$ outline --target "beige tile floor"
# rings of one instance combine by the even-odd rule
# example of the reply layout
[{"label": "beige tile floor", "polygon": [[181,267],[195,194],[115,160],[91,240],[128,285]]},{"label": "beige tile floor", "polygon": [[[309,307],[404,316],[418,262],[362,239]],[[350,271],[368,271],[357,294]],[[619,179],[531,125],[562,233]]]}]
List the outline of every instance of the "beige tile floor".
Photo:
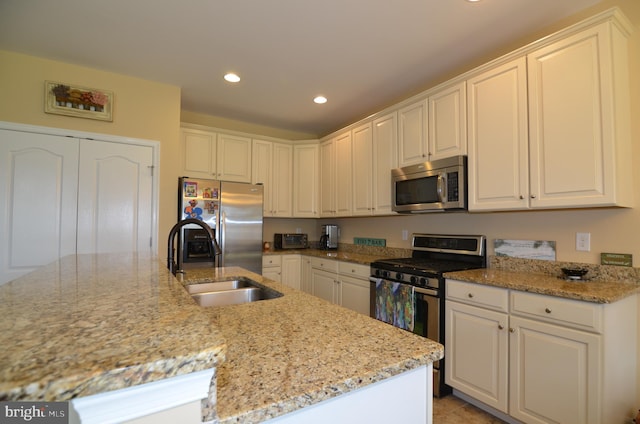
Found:
[{"label": "beige tile floor", "polygon": [[451,395],[449,395],[439,399],[434,397],[434,405],[433,424],[503,424],[503,421],[483,411],[461,399]]}]

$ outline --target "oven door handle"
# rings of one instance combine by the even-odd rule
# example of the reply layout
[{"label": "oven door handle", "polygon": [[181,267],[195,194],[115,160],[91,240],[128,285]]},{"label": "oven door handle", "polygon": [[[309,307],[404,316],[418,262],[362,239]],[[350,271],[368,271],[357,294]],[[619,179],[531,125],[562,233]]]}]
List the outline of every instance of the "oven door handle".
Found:
[{"label": "oven door handle", "polygon": [[[418,293],[437,297],[438,295],[438,291],[436,290],[424,288],[413,286],[414,287],[414,291]],[[376,283],[379,279],[374,277],[370,277],[369,280],[372,283]],[[383,280],[393,283],[395,281],[382,279]],[[399,284],[403,284],[407,285],[409,284],[401,283]]]},{"label": "oven door handle", "polygon": [[414,291],[418,293],[419,293],[436,297],[438,296],[438,291],[431,289],[427,289],[418,287],[414,287]]}]

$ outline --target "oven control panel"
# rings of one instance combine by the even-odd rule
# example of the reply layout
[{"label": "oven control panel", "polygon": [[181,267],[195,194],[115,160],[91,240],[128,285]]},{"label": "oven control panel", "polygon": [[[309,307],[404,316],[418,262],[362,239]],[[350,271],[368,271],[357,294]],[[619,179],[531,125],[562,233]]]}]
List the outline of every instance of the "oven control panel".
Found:
[{"label": "oven control panel", "polygon": [[372,268],[371,273],[374,278],[382,278],[394,282],[399,282],[409,284],[418,287],[431,288],[438,289],[440,285],[438,277],[427,277],[408,274],[376,268]]}]

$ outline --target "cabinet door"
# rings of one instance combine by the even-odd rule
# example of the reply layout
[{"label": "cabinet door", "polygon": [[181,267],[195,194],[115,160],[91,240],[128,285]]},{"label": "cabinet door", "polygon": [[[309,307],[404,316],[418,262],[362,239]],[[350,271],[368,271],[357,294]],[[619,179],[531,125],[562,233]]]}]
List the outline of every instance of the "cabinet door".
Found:
[{"label": "cabinet door", "polygon": [[273,280],[277,282],[281,282],[281,268],[279,267],[264,267],[262,270],[262,276],[269,279]]},{"label": "cabinet door", "polygon": [[224,181],[245,182],[249,183],[251,180],[251,160],[252,144],[250,138],[226,134],[218,134],[217,143],[217,178]]},{"label": "cabinet door", "polygon": [[324,217],[332,217],[336,215],[335,200],[336,196],[335,191],[335,178],[336,174],[335,167],[335,138],[320,144],[320,215]]},{"label": "cabinet door", "polygon": [[217,178],[216,173],[216,133],[190,129],[181,129],[182,149],[182,174],[194,178]]},{"label": "cabinet door", "polygon": [[0,222],[0,285],[13,280],[63,256],[76,253],[76,224],[79,144],[78,140],[64,137],[8,130],[0,130]]},{"label": "cabinet door", "polygon": [[302,256],[301,263],[302,261],[301,268],[301,290],[307,293],[312,294],[312,272],[311,261],[307,256]]},{"label": "cabinet door", "polygon": [[370,316],[370,283],[368,279],[363,279],[346,276],[339,276],[340,285],[341,305],[347,308],[368,316]]},{"label": "cabinet door", "polygon": [[613,79],[612,42],[607,23],[547,46],[528,55],[531,175],[532,207],[600,206],[616,204],[615,177],[616,134],[614,116],[615,111]]},{"label": "cabinet door", "polygon": [[151,249],[152,242],[153,168],[153,152],[151,147],[89,140],[81,140],[80,147],[77,229],[77,253],[98,253],[147,251]]},{"label": "cabinet door", "polygon": [[367,123],[354,129],[352,133],[352,149],[353,153],[352,158],[353,182],[353,215],[372,215],[372,209],[373,168],[373,136],[371,123]]},{"label": "cabinet door", "polygon": [[373,213],[377,215],[388,214],[392,214],[391,191],[391,169],[398,167],[397,158],[397,151],[398,147],[397,136],[398,132],[397,127],[397,112],[392,113],[374,120],[373,125],[373,186],[372,190],[373,196]]},{"label": "cabinet door", "polygon": [[272,202],[273,180],[272,182],[273,143],[269,141],[257,140],[253,140],[252,150],[252,184],[263,184],[264,188],[263,193],[263,213],[265,217],[274,215],[274,210]]},{"label": "cabinet door", "polygon": [[528,160],[526,58],[521,58],[499,66],[467,80],[468,98],[468,163],[469,183],[468,188],[469,210],[498,210],[523,209],[528,207]]},{"label": "cabinet door", "polygon": [[445,336],[445,356],[446,360],[445,375],[445,380],[447,384],[500,411],[507,413],[508,399],[508,323],[509,319],[507,314],[450,301],[446,301]]},{"label": "cabinet door", "polygon": [[351,130],[335,138],[335,154],[334,158],[335,162],[335,212],[336,216],[350,216],[352,212],[352,145]]},{"label": "cabinet door", "polygon": [[467,151],[466,91],[466,82],[463,81],[452,86],[445,87],[429,96],[428,100],[429,124],[429,161],[457,155],[465,155]]},{"label": "cabinet door", "polygon": [[294,145],[294,177],[293,186],[294,190],[293,201],[293,217],[315,218],[319,216],[318,207],[319,171],[319,148],[317,144],[310,144],[306,145]]},{"label": "cabinet door", "polygon": [[427,143],[428,105],[427,100],[420,100],[413,104],[404,107],[399,110],[398,115],[399,122],[398,159],[400,167],[422,162],[427,161],[428,148]]},{"label": "cabinet door", "polygon": [[273,147],[272,176],[272,190],[271,194],[272,212],[272,216],[283,217],[292,217],[293,173],[293,146],[285,144],[274,143]]},{"label": "cabinet door", "polygon": [[599,396],[601,388],[600,367],[601,360],[600,349],[600,336],[580,331],[512,316],[510,326],[514,331],[510,336],[510,416],[528,423],[545,423],[552,422],[572,424],[595,423],[600,422],[600,400]]},{"label": "cabinet door", "polygon": [[301,259],[300,255],[284,255],[282,258],[281,275],[281,282],[286,285],[292,288],[299,290],[301,289]]},{"label": "cabinet door", "polygon": [[312,294],[333,303],[336,303],[335,295],[336,275],[337,274],[312,268]]}]

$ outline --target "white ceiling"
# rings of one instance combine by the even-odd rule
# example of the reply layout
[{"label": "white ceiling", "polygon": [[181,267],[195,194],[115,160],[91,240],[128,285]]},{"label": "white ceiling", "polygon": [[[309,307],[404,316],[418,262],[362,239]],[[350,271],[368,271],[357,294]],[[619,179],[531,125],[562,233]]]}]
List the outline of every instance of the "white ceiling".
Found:
[{"label": "white ceiling", "polygon": [[[484,0],[474,3],[461,0],[59,0],[0,0],[0,49],[20,52],[180,86],[182,91],[182,109],[284,129],[322,136],[420,90],[429,82],[490,52],[600,1],[596,0]],[[226,71],[236,71],[243,80],[234,87],[221,78]],[[324,105],[315,105],[311,99],[318,94],[324,94],[330,100]]]}]

